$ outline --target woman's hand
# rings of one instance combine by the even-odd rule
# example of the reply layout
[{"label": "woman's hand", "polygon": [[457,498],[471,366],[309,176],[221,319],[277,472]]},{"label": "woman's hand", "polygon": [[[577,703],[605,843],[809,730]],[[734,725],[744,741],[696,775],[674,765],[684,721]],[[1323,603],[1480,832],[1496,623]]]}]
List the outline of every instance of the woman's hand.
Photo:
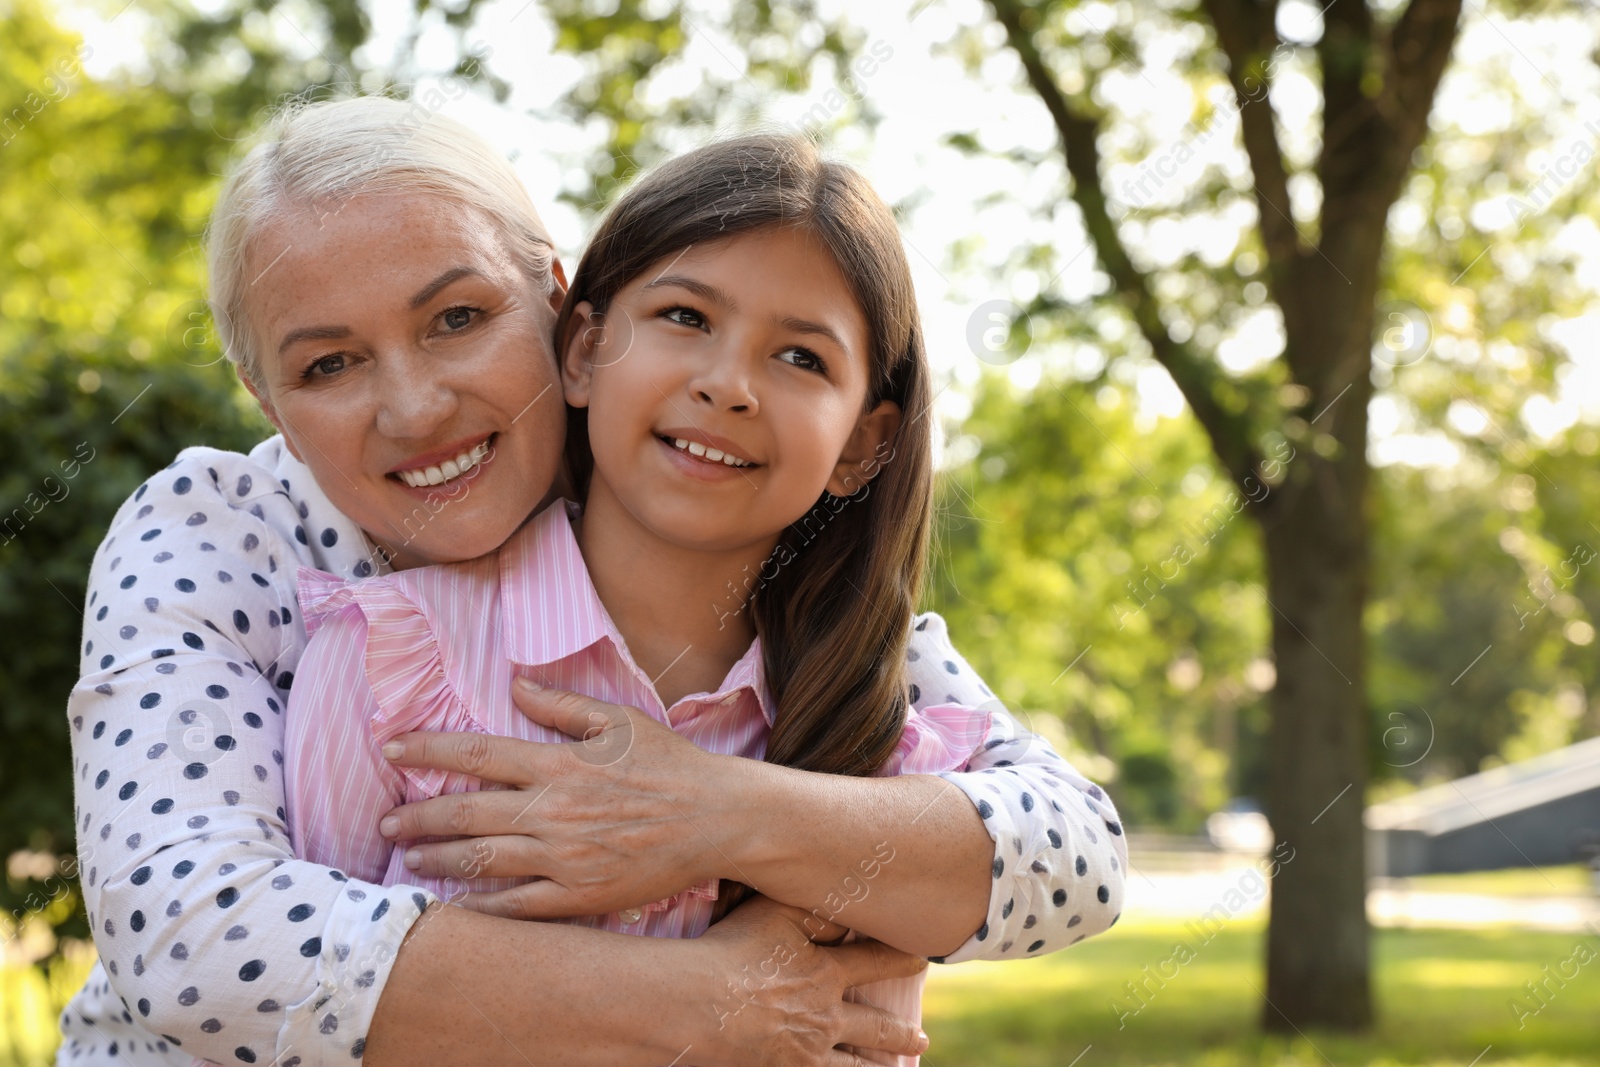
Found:
[{"label": "woman's hand", "polygon": [[707,753],[640,711],[557,690],[532,688],[519,682],[512,687],[515,704],[532,720],[580,740],[576,743],[547,744],[475,733],[410,733],[386,743],[383,755],[401,765],[465,773],[510,787],[441,796],[398,807],[380,822],[380,831],[390,840],[409,841],[428,836],[459,836],[467,839],[417,844],[405,854],[409,869],[440,877],[530,877],[539,879],[501,892],[465,895],[457,904],[509,918],[536,919],[602,914],[661,900],[704,880],[726,876],[731,865],[717,845],[737,835],[724,819],[704,816],[704,799],[727,794],[718,777],[735,759]]},{"label": "woman's hand", "polygon": [[690,1025],[701,1036],[684,1054],[685,1061],[708,1067],[726,1063],[850,1067],[866,1062],[834,1046],[845,1045],[897,1055],[918,1055],[927,1049],[927,1037],[916,1024],[877,1008],[843,1000],[848,989],[884,979],[913,976],[927,967],[927,961],[869,940],[830,948],[811,943],[802,924],[810,917],[807,912],[756,895],[691,943],[705,952],[704,972],[712,984],[711,1018],[705,1027]]}]

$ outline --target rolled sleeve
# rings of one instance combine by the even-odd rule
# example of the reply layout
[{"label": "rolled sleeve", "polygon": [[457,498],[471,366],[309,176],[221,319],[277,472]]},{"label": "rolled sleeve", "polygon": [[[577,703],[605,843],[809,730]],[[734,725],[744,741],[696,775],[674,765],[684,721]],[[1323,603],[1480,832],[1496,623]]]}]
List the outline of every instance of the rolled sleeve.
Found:
[{"label": "rolled sleeve", "polygon": [[1048,954],[1110,928],[1121,914],[1127,867],[1126,838],[1114,806],[1102,788],[1085,778],[1043,738],[1022,729],[950,643],[943,619],[930,613],[917,619],[910,654],[914,697],[983,707],[993,712],[989,734],[966,769],[939,774],[969,797],[995,845],[991,895],[986,922],[959,949],[933,962],[952,963],[978,959],[1006,959]]}]

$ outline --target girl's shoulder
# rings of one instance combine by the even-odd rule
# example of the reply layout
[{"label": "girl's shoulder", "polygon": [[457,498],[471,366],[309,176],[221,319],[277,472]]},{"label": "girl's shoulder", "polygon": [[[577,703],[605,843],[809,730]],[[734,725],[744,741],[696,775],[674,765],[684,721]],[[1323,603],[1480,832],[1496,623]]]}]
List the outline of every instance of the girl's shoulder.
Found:
[{"label": "girl's shoulder", "polygon": [[113,555],[127,551],[126,540],[160,554],[209,553],[254,556],[264,551],[277,567],[310,566],[343,576],[366,577],[381,569],[361,530],[330,503],[307,468],[293,457],[277,435],[256,446],[249,454],[201,446],[183,449],[173,462],[141,483],[121,505],[98,552]]}]

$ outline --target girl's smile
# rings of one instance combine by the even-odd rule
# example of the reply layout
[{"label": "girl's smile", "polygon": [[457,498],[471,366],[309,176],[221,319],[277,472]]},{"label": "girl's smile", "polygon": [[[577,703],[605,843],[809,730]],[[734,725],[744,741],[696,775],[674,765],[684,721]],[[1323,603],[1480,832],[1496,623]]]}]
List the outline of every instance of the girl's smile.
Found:
[{"label": "girl's smile", "polygon": [[713,464],[720,463],[732,468],[746,468],[759,465],[753,461],[743,458],[735,452],[737,445],[722,438],[711,439],[697,430],[669,430],[658,435],[662,441],[675,449]]},{"label": "girl's smile", "polygon": [[866,479],[847,484],[843,476],[898,426],[898,406],[887,401],[866,412],[870,351],[869,329],[857,298],[823,241],[806,228],[773,226],[690,247],[665,258],[622,287],[603,314],[583,304],[577,309],[592,325],[574,332],[563,367],[568,403],[586,408],[595,468],[587,505],[590,516],[619,509],[655,537],[687,549],[738,554],[758,563],[771,551],[783,530],[816,506],[826,490],[850,496]]}]

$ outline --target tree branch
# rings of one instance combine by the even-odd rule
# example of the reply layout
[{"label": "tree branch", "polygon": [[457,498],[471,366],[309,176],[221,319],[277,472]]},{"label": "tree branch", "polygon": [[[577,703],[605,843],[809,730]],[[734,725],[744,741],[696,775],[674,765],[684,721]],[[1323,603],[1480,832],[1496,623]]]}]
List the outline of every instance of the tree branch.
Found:
[{"label": "tree branch", "polygon": [[1238,102],[1243,144],[1251,164],[1261,232],[1270,267],[1274,299],[1291,314],[1285,303],[1291,289],[1288,283],[1305,251],[1293,221],[1287,185],[1288,176],[1276,132],[1276,114],[1269,97],[1280,41],[1274,25],[1275,2],[1259,9],[1246,0],[1202,0],[1202,6],[1213,23],[1220,47],[1228,59],[1228,75]]},{"label": "tree branch", "polygon": [[1250,437],[1248,420],[1220,403],[1214,385],[1220,373],[1186,345],[1171,338],[1160,316],[1160,308],[1146,275],[1132,262],[1109,215],[1101,182],[1097,141],[1099,121],[1078,111],[1062,90],[1044,60],[1028,24],[1037,24],[1039,11],[1016,0],[988,0],[1023,66],[1029,84],[1045,105],[1057,129],[1072,185],[1072,196],[1080,211],[1099,259],[1158,362],[1168,370],[1207,435],[1218,458],[1236,484],[1247,489],[1246,478],[1256,478],[1260,459]]},{"label": "tree branch", "polygon": [[1367,3],[1342,0],[1329,6],[1318,50],[1323,69],[1324,135],[1317,173],[1324,192],[1319,247],[1348,277],[1379,253],[1388,212],[1411,165],[1411,155],[1426,133],[1433,100],[1456,39],[1461,0],[1412,0],[1387,32],[1376,24]]},{"label": "tree branch", "polygon": [[1461,0],[1411,0],[1389,35],[1388,60],[1394,105],[1394,125],[1406,162],[1425,135],[1436,92],[1459,32]]}]

